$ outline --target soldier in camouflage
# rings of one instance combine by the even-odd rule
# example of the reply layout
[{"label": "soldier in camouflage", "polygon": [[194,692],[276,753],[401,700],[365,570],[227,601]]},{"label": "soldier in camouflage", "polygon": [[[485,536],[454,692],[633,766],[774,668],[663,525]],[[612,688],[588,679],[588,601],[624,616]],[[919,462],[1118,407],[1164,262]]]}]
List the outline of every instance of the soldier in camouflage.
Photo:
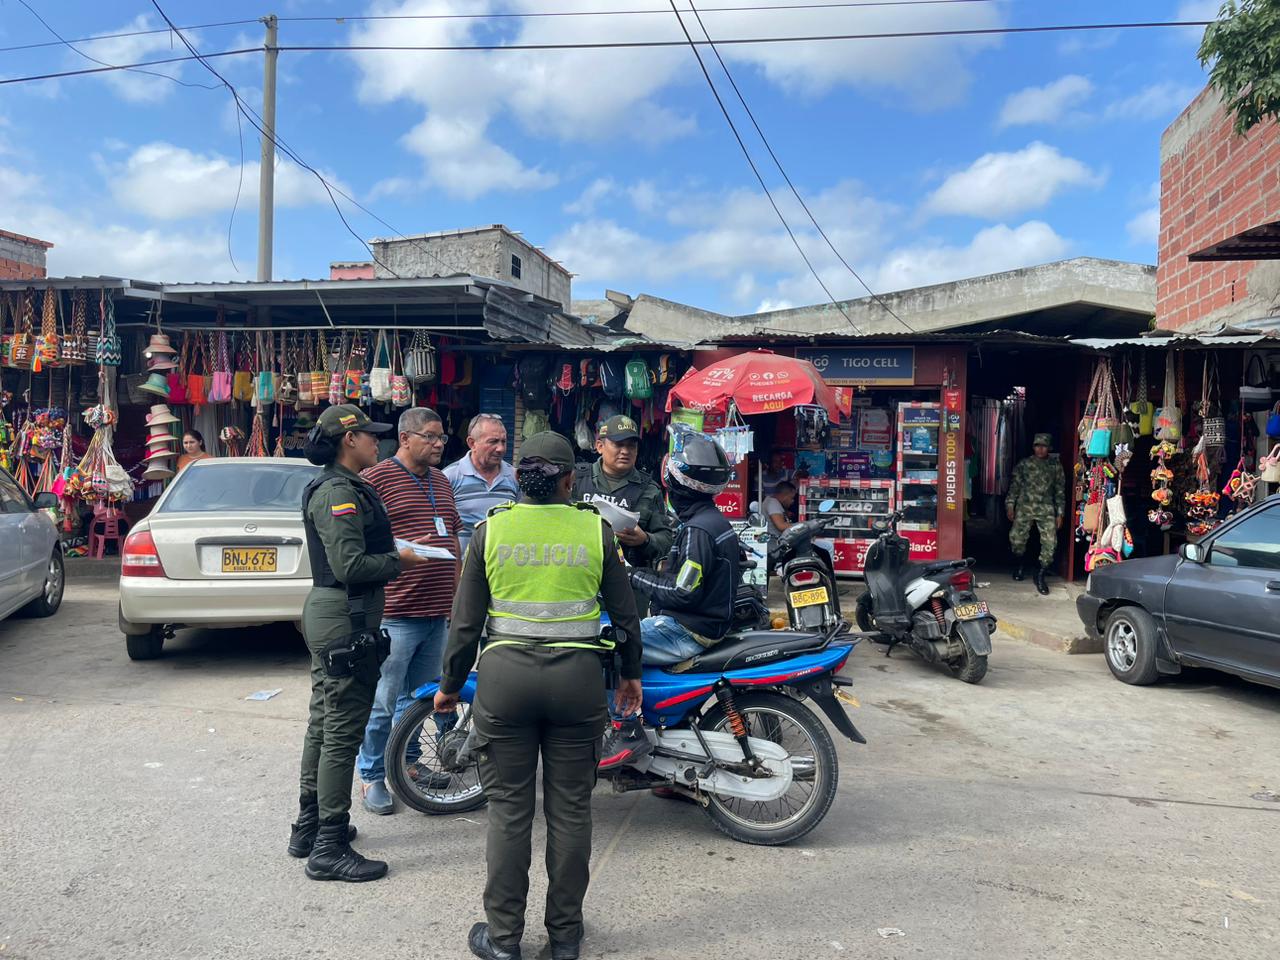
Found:
[{"label": "soldier in camouflage", "polygon": [[1025,552],[1032,525],[1038,527],[1040,542],[1039,561],[1034,574],[1034,585],[1041,595],[1049,594],[1044,572],[1052,563],[1056,547],[1057,530],[1061,528],[1065,514],[1065,480],[1059,457],[1051,454],[1052,439],[1049,433],[1036,433],[1033,439],[1033,455],[1023,459],[1015,467],[1007,497],[1007,514],[1011,523],[1010,544],[1017,563],[1013,579],[1021,582],[1025,577]]}]

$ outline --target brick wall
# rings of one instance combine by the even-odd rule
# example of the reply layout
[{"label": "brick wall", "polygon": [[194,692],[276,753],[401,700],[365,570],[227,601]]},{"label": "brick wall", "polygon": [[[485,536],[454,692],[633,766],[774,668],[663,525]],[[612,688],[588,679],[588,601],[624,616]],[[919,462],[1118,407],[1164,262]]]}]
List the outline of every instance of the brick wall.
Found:
[{"label": "brick wall", "polygon": [[1280,302],[1280,261],[1188,262],[1187,255],[1252,227],[1280,219],[1280,127],[1273,123],[1262,125],[1243,138],[1236,135],[1216,93],[1207,87],[1163,134],[1161,144],[1160,215],[1156,316],[1159,327],[1205,329],[1223,322],[1244,321],[1274,315]]},{"label": "brick wall", "polygon": [[20,280],[45,278],[47,268],[0,256],[0,279],[15,279]]},{"label": "brick wall", "polygon": [[53,244],[23,235],[0,229],[0,279],[38,279],[46,276],[46,252]]}]

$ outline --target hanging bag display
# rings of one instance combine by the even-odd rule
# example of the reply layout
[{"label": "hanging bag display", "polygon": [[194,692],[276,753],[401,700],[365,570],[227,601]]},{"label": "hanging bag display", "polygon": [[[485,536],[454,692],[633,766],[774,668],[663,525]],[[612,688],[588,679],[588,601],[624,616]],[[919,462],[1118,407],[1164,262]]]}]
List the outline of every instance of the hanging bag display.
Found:
[{"label": "hanging bag display", "polygon": [[315,400],[314,381],[316,367],[315,352],[315,340],[311,334],[303,333],[301,339],[300,355],[298,362],[300,369],[297,375],[297,389],[298,393],[296,405],[300,407],[314,405]]},{"label": "hanging bag display", "polygon": [[1270,453],[1259,459],[1258,466],[1261,472],[1261,479],[1268,483],[1280,483],[1280,442],[1271,447]]},{"label": "hanging bag display", "polygon": [[413,401],[413,392],[409,379],[403,372],[403,360],[400,344],[400,335],[397,330],[391,336],[392,350],[391,403],[397,407],[406,407],[411,405]]},{"label": "hanging bag display", "polygon": [[1163,402],[1155,416],[1155,436],[1157,440],[1171,442],[1180,440],[1182,435],[1182,414],[1177,401],[1177,375],[1175,365],[1174,351],[1170,348],[1167,352]]},{"label": "hanging bag display", "polygon": [[72,294],[72,321],[71,330],[63,344],[63,357],[68,364],[79,364],[88,361],[87,334],[87,296],[85,290],[75,290]]},{"label": "hanging bag display", "polygon": [[1264,363],[1260,354],[1254,353],[1249,359],[1244,370],[1243,382],[1239,390],[1239,396],[1242,404],[1270,404],[1272,393],[1267,377]]},{"label": "hanging bag display", "polygon": [[1112,438],[1114,429],[1117,423],[1115,416],[1115,389],[1112,377],[1110,359],[1104,358],[1099,361],[1099,395],[1097,401],[1097,414],[1088,440],[1086,452],[1089,457],[1110,457],[1113,447]]},{"label": "hanging bag display", "polygon": [[184,334],[183,351],[185,357],[188,347],[188,337],[190,341],[190,360],[186,377],[186,389],[188,400],[197,410],[207,404],[208,378],[207,372],[208,366],[205,354],[204,340],[199,332],[189,332]]},{"label": "hanging bag display", "polygon": [[345,399],[344,390],[347,349],[347,336],[344,332],[339,335],[336,343],[332,347],[328,356],[328,403],[333,404],[342,403]]},{"label": "hanging bag display", "polygon": [[416,330],[404,359],[404,372],[414,386],[419,386],[434,383],[438,377],[438,367],[436,354],[426,330]]},{"label": "hanging bag display", "polygon": [[189,334],[184,332],[182,343],[177,358],[177,366],[170,370],[167,375],[167,385],[169,389],[168,402],[174,404],[190,404],[186,381],[186,372],[191,365]]},{"label": "hanging bag display", "polygon": [[[218,331],[215,345],[214,334],[210,333],[208,342],[213,369],[207,396],[210,403],[217,404],[229,402],[232,398],[232,377],[230,366],[228,337],[225,331]],[[222,319],[221,308],[218,319]]]},{"label": "hanging bag display", "polygon": [[1266,427],[1266,432],[1269,438],[1280,438],[1280,402],[1277,402],[1268,417]]},{"label": "hanging bag display", "polygon": [[59,363],[59,346],[60,340],[57,330],[57,320],[60,296],[52,287],[46,289],[43,296],[41,332],[35,339],[32,355],[31,368],[33,373],[39,373],[47,367],[56,367]]},{"label": "hanging bag display", "polygon": [[625,387],[624,391],[627,398],[634,400],[646,400],[652,398],[652,382],[646,361],[639,359],[632,359],[626,363],[624,370]]},{"label": "hanging bag display", "polygon": [[100,309],[101,325],[99,339],[95,354],[95,360],[98,365],[116,367],[120,365],[122,360],[121,346],[115,323],[113,293],[110,289],[102,291],[100,299]]},{"label": "hanging bag display", "polygon": [[1226,442],[1226,420],[1221,414],[1217,361],[1215,354],[1205,353],[1201,406],[1202,426],[1202,434],[1205,445],[1212,447],[1224,447]]},{"label": "hanging bag display", "polygon": [[362,334],[357,331],[353,336],[343,382],[343,397],[348,400],[359,401],[361,396],[362,384],[366,374],[365,364],[367,351]]},{"label": "hanging bag display", "polygon": [[260,408],[274,403],[276,399],[276,377],[275,370],[276,354],[274,333],[255,333],[255,349],[254,347],[256,373],[253,379],[254,387],[254,403]]},{"label": "hanging bag display", "polygon": [[10,340],[9,365],[19,369],[31,369],[34,353],[34,337],[32,332],[34,324],[34,289],[28,288],[21,296],[20,306],[14,314],[14,332]]},{"label": "hanging bag display", "polygon": [[295,405],[299,399],[299,375],[297,371],[299,365],[297,343],[297,335],[293,333],[281,334],[281,348],[278,380],[276,386],[276,400],[283,405]]},{"label": "hanging bag display", "polygon": [[369,372],[369,391],[372,401],[382,403],[388,402],[392,399],[391,380],[392,368],[391,357],[385,330],[379,330],[373,353],[372,367]]},{"label": "hanging bag display", "polygon": [[240,402],[251,403],[254,398],[253,367],[254,363],[248,349],[248,335],[243,333],[240,336],[240,346],[236,354],[235,370],[232,377],[232,399]]}]

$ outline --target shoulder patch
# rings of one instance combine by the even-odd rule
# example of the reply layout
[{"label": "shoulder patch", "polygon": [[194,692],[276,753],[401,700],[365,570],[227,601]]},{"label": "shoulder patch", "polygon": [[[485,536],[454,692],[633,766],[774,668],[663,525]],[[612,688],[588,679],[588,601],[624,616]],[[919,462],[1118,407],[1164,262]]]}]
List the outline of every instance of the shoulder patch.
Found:
[{"label": "shoulder patch", "polygon": [[331,514],[335,517],[354,515],[358,512],[355,502],[345,502],[331,505]]},{"label": "shoulder patch", "polygon": [[598,514],[599,512],[592,502],[574,501],[573,506],[578,509]]},{"label": "shoulder patch", "polygon": [[486,517],[493,517],[499,513],[510,509],[514,505],[513,501],[492,506],[488,511]]}]

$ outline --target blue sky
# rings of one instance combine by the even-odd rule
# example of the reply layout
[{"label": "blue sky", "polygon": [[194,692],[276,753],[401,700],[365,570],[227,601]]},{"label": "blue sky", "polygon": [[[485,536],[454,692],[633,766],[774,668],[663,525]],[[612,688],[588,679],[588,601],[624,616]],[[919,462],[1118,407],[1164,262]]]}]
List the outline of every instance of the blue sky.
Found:
[{"label": "blue sky", "polygon": [[[761,194],[686,47],[652,49],[508,53],[283,52],[280,59],[279,133],[302,157],[404,234],[502,221],[550,251],[575,273],[574,297],[598,297],[605,288],[656,295],[732,313],[824,300]],[[745,97],[798,188],[841,253],[878,292],[1080,255],[1155,262],[1159,134],[1204,84],[1195,55],[1198,29],[734,46],[721,49]],[[254,279],[257,132],[244,128],[245,173],[228,256],[227,230],[240,171],[236,121],[228,93],[120,72],[0,87],[0,228],[50,239],[50,269],[58,275],[111,274],[158,280]],[[1215,12],[1217,0],[1074,0],[977,0],[825,10],[704,12],[712,38],[1202,18]],[[670,12],[665,15],[471,20],[294,21],[281,23],[281,44],[539,42],[681,38]],[[326,277],[329,260],[368,258],[310,174],[284,160],[277,172],[276,278]],[[282,17],[664,8],[665,0],[281,0],[273,10]],[[63,37],[76,38],[160,26],[148,0],[28,0]],[[862,295],[861,287],[820,241],[784,188],[774,193],[828,287],[839,297]],[[80,49],[108,63],[155,59],[186,51],[168,34],[81,44]],[[92,66],[63,46],[0,52],[0,77]],[[262,16],[270,5],[161,0],[179,25]],[[17,0],[0,2],[0,48],[53,39]],[[195,30],[190,36],[204,52],[260,45],[260,25]],[[261,56],[213,61],[249,102],[260,109]],[[723,90],[772,190],[782,183],[725,84]],[[361,237],[388,236],[392,231],[350,207],[346,215]],[[187,83],[216,83],[198,64],[158,68]],[[761,5],[770,0],[697,0],[698,8]]]}]

